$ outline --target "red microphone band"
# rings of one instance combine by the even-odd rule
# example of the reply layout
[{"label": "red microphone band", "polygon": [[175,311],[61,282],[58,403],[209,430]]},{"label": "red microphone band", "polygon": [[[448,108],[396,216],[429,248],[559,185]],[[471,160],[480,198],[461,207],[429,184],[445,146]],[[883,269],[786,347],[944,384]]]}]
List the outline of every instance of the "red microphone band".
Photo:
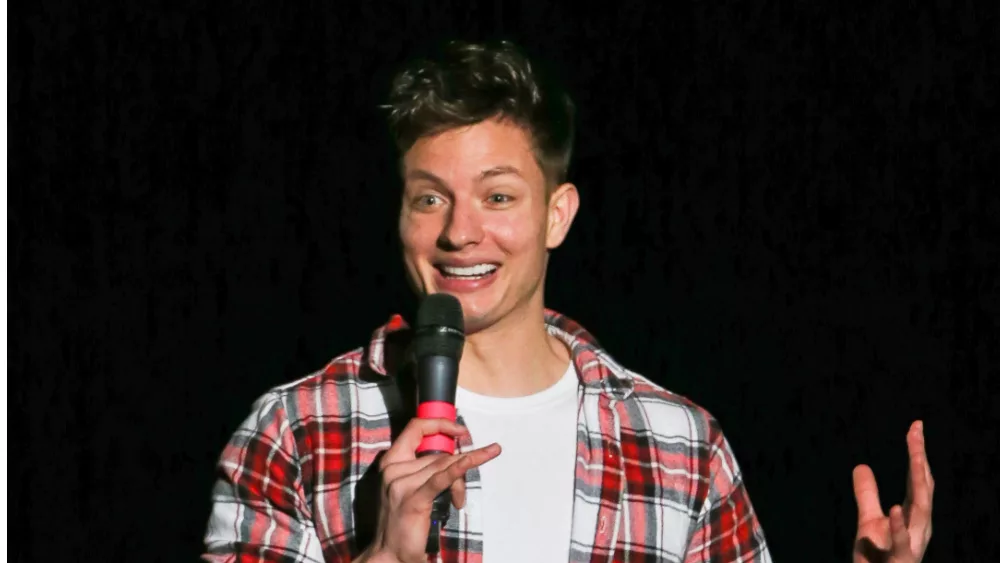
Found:
[{"label": "red microphone band", "polygon": [[[422,419],[441,418],[454,422],[456,418],[456,408],[454,404],[442,401],[428,401],[417,405],[417,417]],[[453,454],[455,450],[455,442],[454,437],[445,434],[439,433],[431,435],[424,436],[416,451],[418,455],[425,452],[440,452]]]}]

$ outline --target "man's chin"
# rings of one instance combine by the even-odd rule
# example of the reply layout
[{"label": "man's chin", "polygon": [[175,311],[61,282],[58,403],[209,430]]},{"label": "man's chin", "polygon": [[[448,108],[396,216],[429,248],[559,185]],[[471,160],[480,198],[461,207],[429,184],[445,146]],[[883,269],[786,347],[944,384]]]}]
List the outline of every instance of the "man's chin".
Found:
[{"label": "man's chin", "polygon": [[498,323],[506,316],[504,311],[500,310],[499,304],[494,304],[490,307],[483,307],[483,303],[470,303],[462,302],[463,310],[463,315],[466,335],[472,335],[487,330]]},{"label": "man's chin", "polygon": [[464,317],[465,331],[466,335],[472,335],[487,329],[495,323],[495,319],[491,319],[490,315],[474,311],[467,312],[464,312]]},{"label": "man's chin", "polygon": [[[471,335],[488,329],[503,319],[508,311],[503,311],[503,304],[499,301],[493,299],[483,293],[478,294],[468,293],[450,293],[458,299],[462,307],[464,326],[466,335]],[[434,289],[432,293],[441,292],[446,293],[450,292]]]}]

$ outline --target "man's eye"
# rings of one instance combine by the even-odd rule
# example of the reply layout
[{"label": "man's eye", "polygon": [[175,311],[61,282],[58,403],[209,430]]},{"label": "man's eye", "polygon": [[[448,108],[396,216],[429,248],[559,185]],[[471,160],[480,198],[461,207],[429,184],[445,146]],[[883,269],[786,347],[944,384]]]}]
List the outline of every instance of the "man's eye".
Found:
[{"label": "man's eye", "polygon": [[495,204],[504,204],[509,203],[514,200],[511,196],[504,194],[491,194],[488,199],[490,203]]},{"label": "man's eye", "polygon": [[416,205],[424,208],[428,207],[432,207],[440,203],[441,198],[436,195],[431,194],[428,194],[417,197],[415,201]]}]

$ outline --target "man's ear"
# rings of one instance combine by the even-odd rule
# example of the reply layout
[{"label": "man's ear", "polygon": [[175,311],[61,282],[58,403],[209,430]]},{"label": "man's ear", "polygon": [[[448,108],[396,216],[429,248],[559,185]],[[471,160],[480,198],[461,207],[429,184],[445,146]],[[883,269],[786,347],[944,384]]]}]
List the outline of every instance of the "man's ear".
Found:
[{"label": "man's ear", "polygon": [[561,245],[569,231],[579,207],[579,195],[576,186],[571,183],[563,183],[554,190],[549,199],[547,221],[546,244],[547,249],[552,250]]}]

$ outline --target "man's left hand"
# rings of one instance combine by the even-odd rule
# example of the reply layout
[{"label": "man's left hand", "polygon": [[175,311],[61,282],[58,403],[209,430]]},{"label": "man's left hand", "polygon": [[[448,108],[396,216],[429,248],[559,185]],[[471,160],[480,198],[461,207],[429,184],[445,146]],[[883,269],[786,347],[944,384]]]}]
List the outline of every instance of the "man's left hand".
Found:
[{"label": "man's left hand", "polygon": [[932,528],[931,518],[934,484],[926,454],[922,421],[916,421],[911,426],[907,436],[909,463],[906,498],[902,506],[896,505],[891,508],[888,517],[883,513],[873,472],[867,465],[858,465],[853,472],[854,491],[858,507],[858,528],[854,544],[853,559],[854,563],[916,563],[921,561],[931,537]]}]

